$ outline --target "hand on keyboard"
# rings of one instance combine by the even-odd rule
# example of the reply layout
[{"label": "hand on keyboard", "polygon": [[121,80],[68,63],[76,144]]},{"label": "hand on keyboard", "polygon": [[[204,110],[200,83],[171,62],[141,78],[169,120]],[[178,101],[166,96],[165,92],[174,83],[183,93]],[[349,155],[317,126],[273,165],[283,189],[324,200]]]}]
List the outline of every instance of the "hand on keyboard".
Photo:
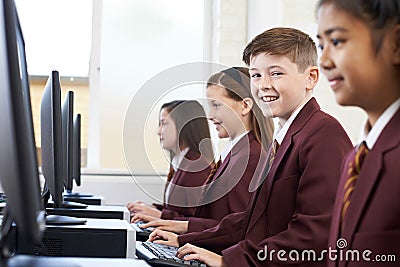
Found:
[{"label": "hand on keyboard", "polygon": [[151,233],[156,228],[152,227],[144,227],[142,226],[146,224],[146,223],[142,221],[139,221],[135,223],[137,227],[136,229],[138,232],[138,229],[137,228],[141,229],[142,231]]},{"label": "hand on keyboard", "polygon": [[179,245],[178,239],[178,235],[175,234],[170,232],[164,231],[157,229],[156,229],[149,235],[149,239],[148,241],[169,246],[178,247]]},{"label": "hand on keyboard", "polygon": [[128,203],[127,206],[128,210],[133,213],[137,213],[146,214],[151,216],[160,218],[161,216],[161,211],[156,208],[152,205],[149,205],[144,203],[140,201],[136,201],[138,202]]},{"label": "hand on keyboard", "polygon": [[[141,247],[142,246],[150,252],[158,259],[157,263],[160,263],[160,261],[164,261],[166,263],[161,265],[178,266],[183,266],[187,265],[194,266],[206,267],[206,265],[197,261],[193,260],[187,260],[179,258],[176,255],[178,248],[153,243],[149,242],[145,242],[141,243]],[[155,259],[147,258],[144,256],[145,259],[150,261],[150,262]],[[141,251],[142,249],[139,245],[137,250]],[[142,254],[140,255],[146,255],[144,254],[146,253]]]},{"label": "hand on keyboard", "polygon": [[177,234],[182,234],[187,233],[188,227],[188,221],[167,220],[166,220],[158,220],[150,222],[149,222],[142,226],[147,227],[153,227],[162,230],[176,233]]},{"label": "hand on keyboard", "polygon": [[217,254],[207,250],[190,244],[187,244],[182,247],[178,249],[176,256],[186,261],[193,261],[193,260],[202,262],[206,264],[208,266],[218,266],[222,267],[223,266],[227,266],[223,259],[223,257]]},{"label": "hand on keyboard", "polygon": [[159,218],[148,215],[140,213],[134,213],[131,218],[131,222],[134,223],[141,221],[148,222],[156,221],[158,220],[162,220]]}]

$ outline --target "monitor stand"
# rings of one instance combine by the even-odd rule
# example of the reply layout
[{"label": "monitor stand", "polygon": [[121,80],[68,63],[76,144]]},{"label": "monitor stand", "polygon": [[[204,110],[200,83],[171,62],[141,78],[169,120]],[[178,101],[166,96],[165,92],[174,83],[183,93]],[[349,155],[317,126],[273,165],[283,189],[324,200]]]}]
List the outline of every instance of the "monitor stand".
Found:
[{"label": "monitor stand", "polygon": [[[46,225],[82,225],[86,223],[85,219],[67,216],[59,215],[50,215],[46,213]],[[54,203],[48,203],[49,197],[50,197],[50,193],[47,189],[42,195],[44,207],[47,207],[49,204],[56,208]],[[74,205],[81,206],[85,206],[84,209],[88,206],[83,204],[78,203],[74,203]],[[62,202],[67,206],[68,206],[68,202]],[[61,205],[60,209],[63,206]]]}]

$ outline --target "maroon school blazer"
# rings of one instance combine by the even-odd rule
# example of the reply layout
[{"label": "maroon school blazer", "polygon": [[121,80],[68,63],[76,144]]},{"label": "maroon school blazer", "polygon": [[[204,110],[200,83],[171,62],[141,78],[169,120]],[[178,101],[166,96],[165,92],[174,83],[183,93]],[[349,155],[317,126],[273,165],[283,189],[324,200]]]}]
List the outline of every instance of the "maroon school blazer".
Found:
[{"label": "maroon school blazer", "polygon": [[[343,261],[329,262],[329,266],[349,267],[354,266],[400,266],[400,150],[400,109],[396,113],[383,130],[374,146],[367,155],[364,161],[352,195],[351,202],[346,213],[346,218],[343,231],[339,235],[340,218],[347,168],[350,161],[354,158],[355,150],[351,151],[347,157],[342,169],[342,174],[334,207],[332,222],[329,239],[329,246],[337,250],[337,241],[342,238],[338,243],[344,254],[349,250],[358,251],[360,256],[360,261]],[[396,261],[375,261],[382,259],[382,254],[387,258],[391,255],[395,255]],[[370,250],[372,254],[362,257],[362,253],[366,250]]]},{"label": "maroon school blazer", "polygon": [[[313,97],[303,108],[293,122],[277,152],[274,160],[261,185],[253,195],[249,204],[249,209],[245,212],[228,215],[217,226],[202,232],[180,235],[178,239],[181,245],[187,242],[207,248],[217,252],[221,252],[228,266],[283,266],[287,265],[308,266],[326,266],[326,260],[318,262],[291,261],[289,257],[286,262],[277,258],[277,251],[284,251],[287,259],[291,250],[301,251],[314,249],[317,253],[327,248],[329,231],[334,200],[339,179],[341,162],[352,145],[342,126],[332,117],[322,111]],[[263,252],[266,248],[270,251],[274,250],[276,254],[263,260]]]},{"label": "maroon school blazer", "polygon": [[162,212],[161,219],[173,219],[174,217],[185,216],[193,216],[196,210],[196,206],[201,195],[201,187],[208,177],[211,171],[211,167],[207,163],[205,159],[201,157],[199,153],[189,150],[186,154],[184,159],[171,180],[172,185],[169,197],[161,210]]}]

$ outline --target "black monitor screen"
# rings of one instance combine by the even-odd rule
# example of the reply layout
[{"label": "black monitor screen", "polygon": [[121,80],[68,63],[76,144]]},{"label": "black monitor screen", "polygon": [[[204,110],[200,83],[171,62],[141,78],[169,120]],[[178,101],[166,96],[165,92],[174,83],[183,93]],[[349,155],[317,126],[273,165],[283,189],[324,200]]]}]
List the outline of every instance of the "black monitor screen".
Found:
[{"label": "black monitor screen", "polygon": [[19,232],[24,240],[39,241],[44,227],[44,214],[41,203],[38,170],[31,108],[28,76],[26,64],[24,39],[19,22],[17,12],[13,0],[1,0],[0,7],[0,119],[0,139],[2,143],[0,151],[0,177],[2,186],[7,196],[6,213],[4,220],[11,217],[15,219]]},{"label": "black monitor screen", "polygon": [[67,187],[67,193],[63,196],[70,197],[77,197],[75,198],[84,197],[92,197],[93,195],[92,194],[77,192],[72,192],[73,186],[73,181],[74,179],[77,186],[81,186],[81,114],[77,114],[75,117],[73,124],[73,139],[72,172],[72,176],[73,180],[69,181],[71,187],[69,191]]},{"label": "black monitor screen", "polygon": [[52,71],[48,78],[42,98],[40,115],[41,127],[42,168],[42,172],[45,179],[46,186],[45,190],[48,189],[56,207],[61,205],[63,201],[64,178],[63,155],[61,107],[61,88],[59,75],[58,71]]},{"label": "black monitor screen", "polygon": [[73,178],[75,181],[77,186],[81,186],[81,114],[77,114],[75,118],[73,128],[74,128],[73,149]]},{"label": "black monitor screen", "polygon": [[71,192],[73,185],[73,150],[74,134],[73,113],[73,109],[74,93],[71,91],[69,91],[66,97],[62,107],[62,134],[64,166],[64,180],[65,188],[67,192]]},{"label": "black monitor screen", "polygon": [[[45,185],[43,195],[46,208],[50,192],[54,204],[54,208],[87,208],[85,204],[64,201],[63,197],[64,183],[67,178],[66,167],[68,167],[69,178],[72,178],[72,147],[73,131],[72,114],[66,115],[66,118],[70,117],[70,123],[65,123],[63,128],[63,116],[61,106],[61,88],[60,79],[58,71],[52,71],[49,77],[42,97],[40,119],[41,117],[41,134],[42,156],[42,172],[45,179]],[[46,224],[82,224],[86,220],[63,217],[54,218],[47,217]],[[64,110],[73,110],[69,103],[71,98],[67,97],[66,104]],[[70,113],[70,111],[64,113]]]}]

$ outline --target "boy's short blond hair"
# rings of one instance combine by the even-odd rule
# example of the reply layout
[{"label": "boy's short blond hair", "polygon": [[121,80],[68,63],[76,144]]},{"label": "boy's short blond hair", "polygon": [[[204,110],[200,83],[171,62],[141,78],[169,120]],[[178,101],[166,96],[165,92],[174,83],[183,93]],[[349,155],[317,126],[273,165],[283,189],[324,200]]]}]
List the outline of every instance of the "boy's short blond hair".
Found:
[{"label": "boy's short blond hair", "polygon": [[297,65],[299,72],[303,73],[308,67],[317,66],[317,49],[315,43],[309,35],[297,29],[291,28],[278,27],[270,29],[256,36],[246,47],[243,52],[243,61],[249,66],[251,58],[263,53],[271,55],[286,55],[291,61]]}]

